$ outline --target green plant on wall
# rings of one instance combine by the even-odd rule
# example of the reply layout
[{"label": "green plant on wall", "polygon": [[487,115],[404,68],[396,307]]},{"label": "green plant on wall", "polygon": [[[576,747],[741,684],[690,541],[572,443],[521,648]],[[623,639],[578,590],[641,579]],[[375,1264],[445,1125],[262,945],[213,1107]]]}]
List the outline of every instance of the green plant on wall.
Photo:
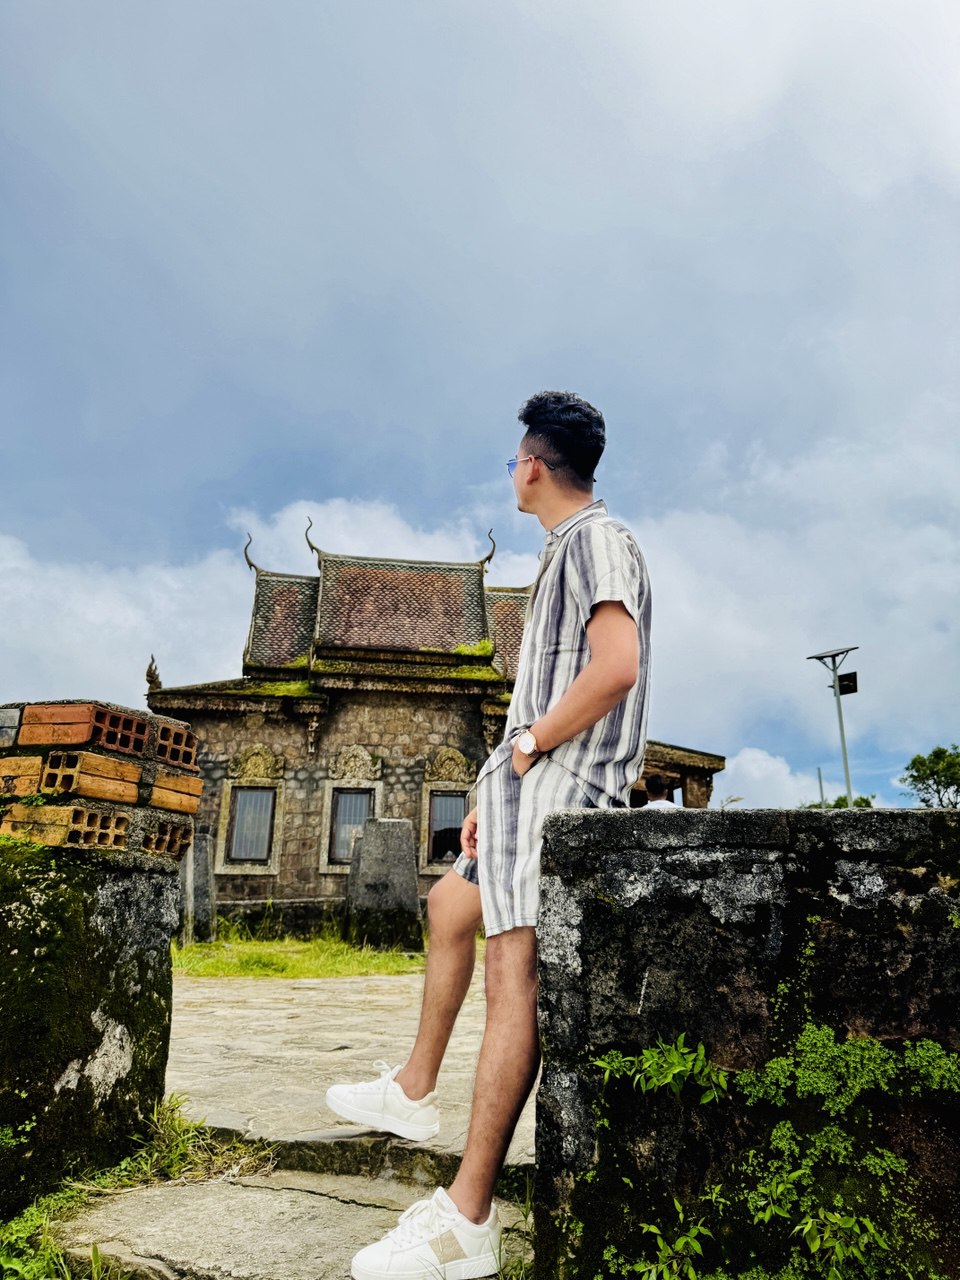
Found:
[{"label": "green plant on wall", "polygon": [[656,1258],[650,1262],[625,1260],[614,1246],[609,1247],[603,1252],[609,1275],[618,1276],[636,1275],[642,1280],[697,1280],[696,1262],[703,1254],[703,1247],[698,1237],[712,1235],[701,1219],[689,1223],[679,1200],[673,1200],[678,1220],[678,1229],[672,1238],[659,1224],[641,1223],[640,1230],[653,1236]]},{"label": "green plant on wall", "polygon": [[[36,1116],[32,1115],[15,1125],[5,1124],[0,1126],[0,1149],[14,1149],[28,1144],[30,1140],[30,1133],[36,1126]],[[25,1102],[29,1099],[27,1090],[20,1088],[7,1089],[7,1096]],[[4,1095],[0,1093],[0,1099]]]},{"label": "green plant on wall", "polygon": [[799,1098],[816,1097],[827,1114],[836,1115],[847,1110],[864,1091],[886,1090],[899,1068],[897,1055],[877,1041],[866,1037],[838,1043],[831,1028],[808,1023],[803,1029],[792,1053],[771,1059],[761,1073],[745,1071],[738,1074],[738,1086],[750,1103],[765,1100],[783,1107],[791,1090]]},{"label": "green plant on wall", "polygon": [[826,1266],[826,1280],[843,1280],[841,1265],[851,1260],[865,1265],[867,1261],[867,1252],[872,1248],[886,1251],[889,1246],[869,1219],[827,1210],[821,1207],[814,1214],[807,1214],[794,1228],[792,1234],[801,1236],[813,1255],[822,1250],[821,1256]]},{"label": "green plant on wall", "polygon": [[39,853],[43,851],[45,847],[37,842],[4,835],[0,835],[0,853],[9,856],[13,856],[25,854]]},{"label": "green plant on wall", "polygon": [[[839,1040],[832,1029],[808,1021],[794,1041],[759,1070],[729,1073],[710,1061],[702,1044],[690,1049],[683,1035],[630,1056],[613,1049],[589,1060],[601,1075],[597,1108],[598,1160],[581,1179],[577,1220],[609,1223],[609,1236],[585,1251],[589,1237],[584,1233],[569,1243],[567,1276],[593,1280],[632,1275],[659,1280],[943,1280],[935,1226],[926,1216],[918,1178],[908,1162],[883,1144],[877,1119],[891,1099],[948,1097],[960,1093],[960,1057],[932,1041],[907,1042],[896,1048],[868,1037]],[[655,1221],[648,1216],[658,1189],[645,1183],[614,1114],[635,1095],[673,1097],[694,1118],[700,1106],[720,1117],[715,1105],[736,1107],[738,1132],[753,1132],[754,1140],[711,1172],[695,1198],[675,1199],[676,1228],[663,1225],[669,1215],[665,1205]],[[691,1181],[681,1164],[676,1177],[678,1184]]]},{"label": "green plant on wall", "polygon": [[797,1198],[797,1193],[794,1183],[803,1176],[803,1170],[795,1170],[788,1172],[774,1172],[767,1181],[759,1181],[754,1189],[748,1196],[748,1204],[753,1212],[752,1220],[754,1224],[769,1223],[775,1215],[789,1220],[791,1216],[791,1208]]},{"label": "green plant on wall", "polygon": [[644,1093],[666,1088],[678,1097],[685,1084],[691,1080],[702,1088],[700,1103],[715,1101],[726,1092],[728,1073],[712,1064],[707,1058],[705,1047],[701,1042],[695,1051],[685,1045],[685,1033],[681,1033],[675,1043],[667,1044],[662,1039],[636,1057],[627,1057],[615,1051],[591,1060],[590,1064],[603,1069],[605,1086],[611,1078],[627,1078]]}]

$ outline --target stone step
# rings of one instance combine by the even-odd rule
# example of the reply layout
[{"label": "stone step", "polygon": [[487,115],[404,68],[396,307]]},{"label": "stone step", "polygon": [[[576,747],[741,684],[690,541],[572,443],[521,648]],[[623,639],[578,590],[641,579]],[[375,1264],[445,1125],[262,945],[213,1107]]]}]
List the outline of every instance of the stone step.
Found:
[{"label": "stone step", "polygon": [[[92,1245],[96,1245],[104,1262],[120,1265],[134,1280],[349,1280],[351,1258],[359,1249],[383,1236],[417,1196],[409,1186],[387,1178],[372,1179],[283,1170],[239,1179],[160,1184],[97,1197],[75,1217],[51,1224],[53,1234],[81,1275],[89,1265]],[[515,1204],[500,1202],[499,1208],[504,1234],[504,1268],[501,1274],[517,1278],[529,1273],[529,1251],[522,1210]]]},{"label": "stone step", "polygon": [[[364,1130],[350,1130],[341,1128],[288,1138],[264,1138],[273,1149],[276,1168],[285,1170],[371,1179],[389,1179],[400,1183],[425,1187],[448,1186],[453,1180],[460,1165],[461,1151],[410,1142],[393,1136]],[[523,1199],[536,1171],[532,1158],[514,1158],[506,1164],[497,1185],[498,1194],[508,1198]],[[212,1131],[220,1138],[250,1140],[249,1132],[215,1126]]]}]

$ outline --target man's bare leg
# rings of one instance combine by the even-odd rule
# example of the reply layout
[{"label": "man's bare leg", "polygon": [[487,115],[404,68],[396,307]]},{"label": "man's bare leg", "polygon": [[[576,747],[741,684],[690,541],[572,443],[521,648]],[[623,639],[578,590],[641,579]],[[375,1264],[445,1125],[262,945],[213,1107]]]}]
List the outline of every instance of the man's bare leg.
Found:
[{"label": "man's bare leg", "polygon": [[429,892],[427,902],[429,926],[429,941],[421,1013],[417,1036],[408,1061],[395,1079],[410,1100],[419,1100],[435,1089],[439,1070],[456,1020],[467,993],[475,964],[476,937],[482,918],[479,888],[451,870]]},{"label": "man's bare leg", "polygon": [[540,1058],[537,1022],[537,959],[536,930],[531,927],[522,927],[488,938],[486,949],[486,978],[487,1012],[485,1030],[477,1066],[470,1125],[463,1160],[448,1194],[464,1215],[478,1224],[488,1220],[495,1185],[521,1112],[535,1080]]}]

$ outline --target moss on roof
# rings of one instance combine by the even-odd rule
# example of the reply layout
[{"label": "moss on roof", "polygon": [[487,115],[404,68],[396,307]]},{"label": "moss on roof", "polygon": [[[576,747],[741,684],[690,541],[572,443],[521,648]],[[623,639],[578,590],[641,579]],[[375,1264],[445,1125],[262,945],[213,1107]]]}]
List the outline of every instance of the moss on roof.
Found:
[{"label": "moss on roof", "polygon": [[234,690],[221,690],[227,693],[235,692],[239,695],[247,694],[252,695],[284,697],[309,697],[314,691],[307,680],[301,681],[264,681],[260,682],[254,681],[239,686]]},{"label": "moss on roof", "polygon": [[494,650],[493,640],[485,638],[472,645],[461,644],[455,647],[452,652],[460,656],[485,657],[492,657]]},{"label": "moss on roof", "polygon": [[311,669],[313,673],[320,675],[351,675],[368,674],[393,677],[405,680],[426,680],[503,683],[504,675],[491,666],[475,664],[445,665],[398,663],[374,660],[366,663],[345,660],[324,658],[314,660]]}]

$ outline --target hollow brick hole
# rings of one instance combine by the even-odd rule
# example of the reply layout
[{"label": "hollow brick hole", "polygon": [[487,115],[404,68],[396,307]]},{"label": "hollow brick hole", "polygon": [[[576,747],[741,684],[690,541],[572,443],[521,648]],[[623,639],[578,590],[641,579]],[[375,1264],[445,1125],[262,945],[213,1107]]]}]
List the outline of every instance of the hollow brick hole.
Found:
[{"label": "hollow brick hole", "polygon": [[182,826],[165,822],[159,822],[156,831],[147,836],[144,840],[144,849],[156,853],[177,856],[186,849],[190,842],[191,836],[191,830],[189,826]]},{"label": "hollow brick hole", "polygon": [[79,755],[75,753],[63,752],[54,752],[49,755],[42,784],[42,790],[55,791],[69,793],[75,789],[77,781],[77,774],[79,767]]},{"label": "hollow brick hole", "polygon": [[147,722],[141,719],[122,715],[118,713],[99,710],[94,713],[94,741],[126,752],[141,753],[145,746],[147,731]]},{"label": "hollow brick hole", "polygon": [[160,726],[158,737],[157,756],[172,763],[178,763],[182,765],[193,765],[195,761],[197,740],[194,734],[175,728],[170,724]]}]

